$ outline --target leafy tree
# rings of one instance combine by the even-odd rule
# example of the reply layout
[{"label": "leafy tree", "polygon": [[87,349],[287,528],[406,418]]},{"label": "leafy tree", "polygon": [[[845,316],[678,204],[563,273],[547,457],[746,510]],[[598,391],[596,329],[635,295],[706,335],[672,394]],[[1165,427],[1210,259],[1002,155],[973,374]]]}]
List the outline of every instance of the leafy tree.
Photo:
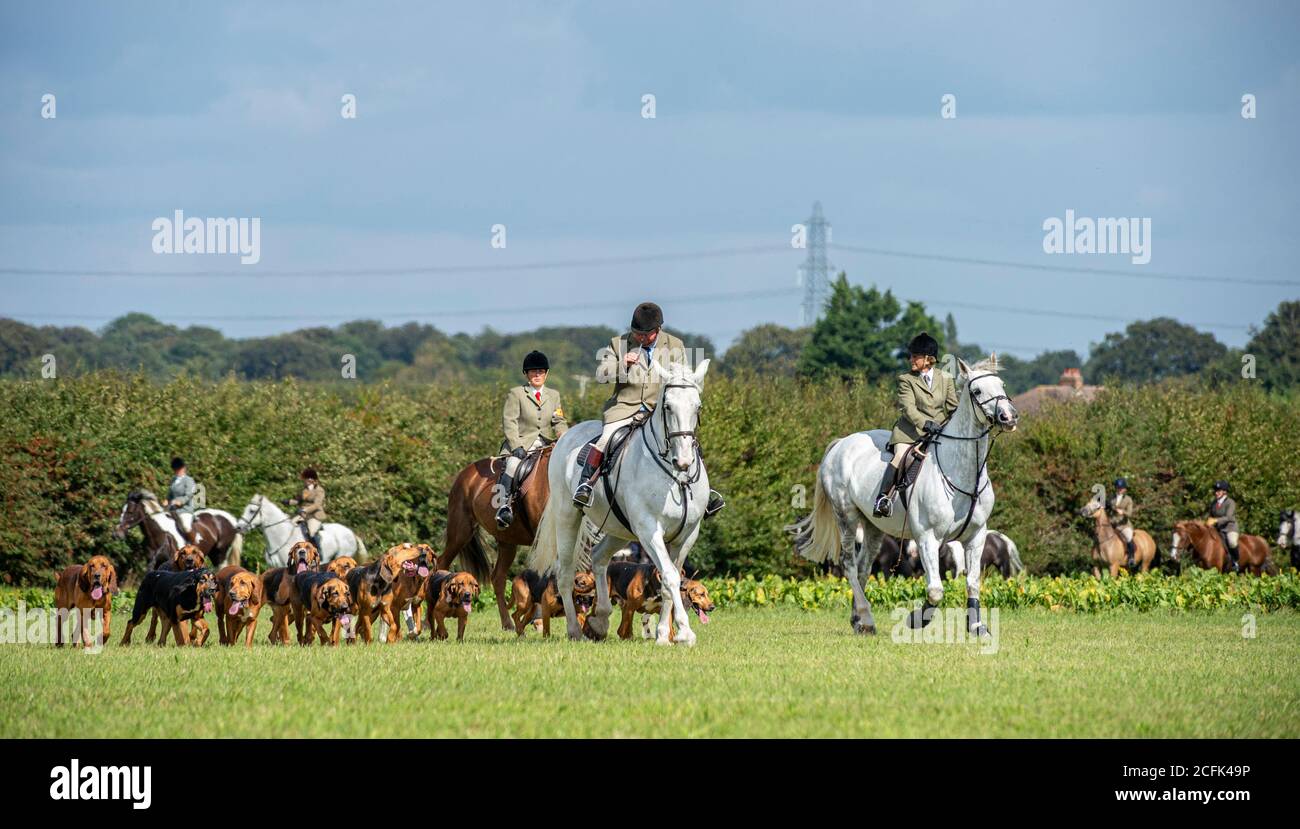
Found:
[{"label": "leafy tree", "polygon": [[823,315],[814,326],[800,356],[799,373],[806,377],[837,377],[845,380],[861,376],[870,382],[888,378],[904,370],[907,344],[921,330],[929,331],[942,345],[944,333],[939,323],[925,312],[923,304],[911,302],[904,309],[890,291],[879,292],[874,286],[868,290],[850,284],[842,272],[834,284]]},{"label": "leafy tree", "polygon": [[1268,390],[1273,391],[1300,387],[1300,300],[1281,303],[1266,319],[1263,329],[1255,332],[1244,351],[1255,358],[1257,376]]},{"label": "leafy tree", "polygon": [[1094,345],[1085,368],[1085,376],[1096,383],[1109,379],[1138,383],[1159,381],[1168,378],[1197,373],[1223,357],[1228,349],[1210,334],[1201,332],[1169,317],[1131,323],[1123,333],[1109,333],[1101,343]]},{"label": "leafy tree", "polygon": [[791,329],[772,323],[766,323],[744,331],[726,352],[722,362],[723,372],[730,376],[745,372],[761,373],[773,376],[792,377],[797,375],[802,350],[810,334],[810,328]]}]

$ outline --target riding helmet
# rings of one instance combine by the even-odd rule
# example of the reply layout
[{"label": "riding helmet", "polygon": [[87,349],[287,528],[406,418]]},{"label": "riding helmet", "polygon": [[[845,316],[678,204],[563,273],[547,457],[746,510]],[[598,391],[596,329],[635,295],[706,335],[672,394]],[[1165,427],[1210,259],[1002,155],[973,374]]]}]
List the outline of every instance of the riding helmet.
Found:
[{"label": "riding helmet", "polygon": [[939,345],[936,339],[927,333],[923,331],[911,340],[908,347],[909,354],[914,355],[925,355],[937,358],[939,351]]},{"label": "riding helmet", "polygon": [[1218,490],[1229,491],[1229,486],[1228,482],[1222,480],[1214,482],[1214,490]]},{"label": "riding helmet", "polygon": [[171,467],[175,472],[186,466],[186,464],[182,457],[177,456],[172,458],[171,463]]},{"label": "riding helmet", "polygon": [[663,323],[663,314],[661,308],[653,302],[644,302],[637,306],[632,317],[631,328],[635,333],[648,333],[659,329]]},{"label": "riding helmet", "polygon": [[549,371],[549,361],[545,354],[535,350],[528,353],[523,360],[523,370],[525,373],[531,370],[537,369]]},{"label": "riding helmet", "polygon": [[1128,485],[1126,479],[1122,477],[1115,479],[1114,485],[1116,489],[1122,488],[1127,489]]},{"label": "riding helmet", "polygon": [[308,467],[303,470],[300,476],[303,480],[318,480],[318,476],[316,471],[314,468]]}]

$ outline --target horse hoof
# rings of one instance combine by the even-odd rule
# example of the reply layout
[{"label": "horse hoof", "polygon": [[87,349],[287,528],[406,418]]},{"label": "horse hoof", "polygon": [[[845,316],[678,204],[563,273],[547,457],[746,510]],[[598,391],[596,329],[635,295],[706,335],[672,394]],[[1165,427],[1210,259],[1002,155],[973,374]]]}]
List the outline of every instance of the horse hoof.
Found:
[{"label": "horse hoof", "polygon": [[689,635],[689,638],[685,638],[679,633],[676,639],[673,640],[673,644],[684,645],[687,647],[694,647],[696,644],[696,638],[693,633]]},{"label": "horse hoof", "polygon": [[911,612],[908,618],[908,627],[914,629],[923,628],[929,625],[932,621],[935,608],[933,605],[927,605]]},{"label": "horse hoof", "polygon": [[876,631],[874,624],[862,623],[855,623],[852,628],[856,634],[865,635],[875,635]]}]

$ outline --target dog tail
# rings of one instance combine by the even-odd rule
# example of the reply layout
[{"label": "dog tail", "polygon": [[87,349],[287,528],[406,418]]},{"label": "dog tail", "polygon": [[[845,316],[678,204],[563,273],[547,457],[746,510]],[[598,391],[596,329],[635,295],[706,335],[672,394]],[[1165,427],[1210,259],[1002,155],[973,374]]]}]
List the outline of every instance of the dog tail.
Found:
[{"label": "dog tail", "polygon": [[481,584],[487,583],[491,570],[491,563],[488,557],[487,551],[483,544],[479,530],[475,527],[471,532],[468,542],[461,557],[462,564],[466,569]]},{"label": "dog tail", "polygon": [[243,533],[236,533],[233,541],[226,554],[225,565],[230,565],[239,566],[241,563],[242,552],[244,537]]},{"label": "dog tail", "polygon": [[815,563],[822,563],[835,557],[840,550],[840,537],[833,506],[823,488],[819,466],[815,487],[813,511],[807,516],[793,524],[786,526],[785,530],[793,536],[795,551],[801,556]]},{"label": "dog tail", "polygon": [[555,517],[558,502],[563,494],[552,493],[535,532],[535,540],[530,552],[527,566],[541,574],[545,574],[556,566],[558,558],[558,530]]}]

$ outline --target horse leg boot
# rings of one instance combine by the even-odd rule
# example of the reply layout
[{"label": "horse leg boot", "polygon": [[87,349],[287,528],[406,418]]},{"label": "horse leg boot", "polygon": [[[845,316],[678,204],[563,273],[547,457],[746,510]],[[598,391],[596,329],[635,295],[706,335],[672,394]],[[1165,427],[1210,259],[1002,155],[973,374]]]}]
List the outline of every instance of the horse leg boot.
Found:
[{"label": "horse leg boot", "polygon": [[591,445],[584,459],[583,466],[579,479],[579,483],[573,495],[573,504],[580,508],[591,507],[594,491],[594,484],[597,478],[604,453],[594,445]]}]

